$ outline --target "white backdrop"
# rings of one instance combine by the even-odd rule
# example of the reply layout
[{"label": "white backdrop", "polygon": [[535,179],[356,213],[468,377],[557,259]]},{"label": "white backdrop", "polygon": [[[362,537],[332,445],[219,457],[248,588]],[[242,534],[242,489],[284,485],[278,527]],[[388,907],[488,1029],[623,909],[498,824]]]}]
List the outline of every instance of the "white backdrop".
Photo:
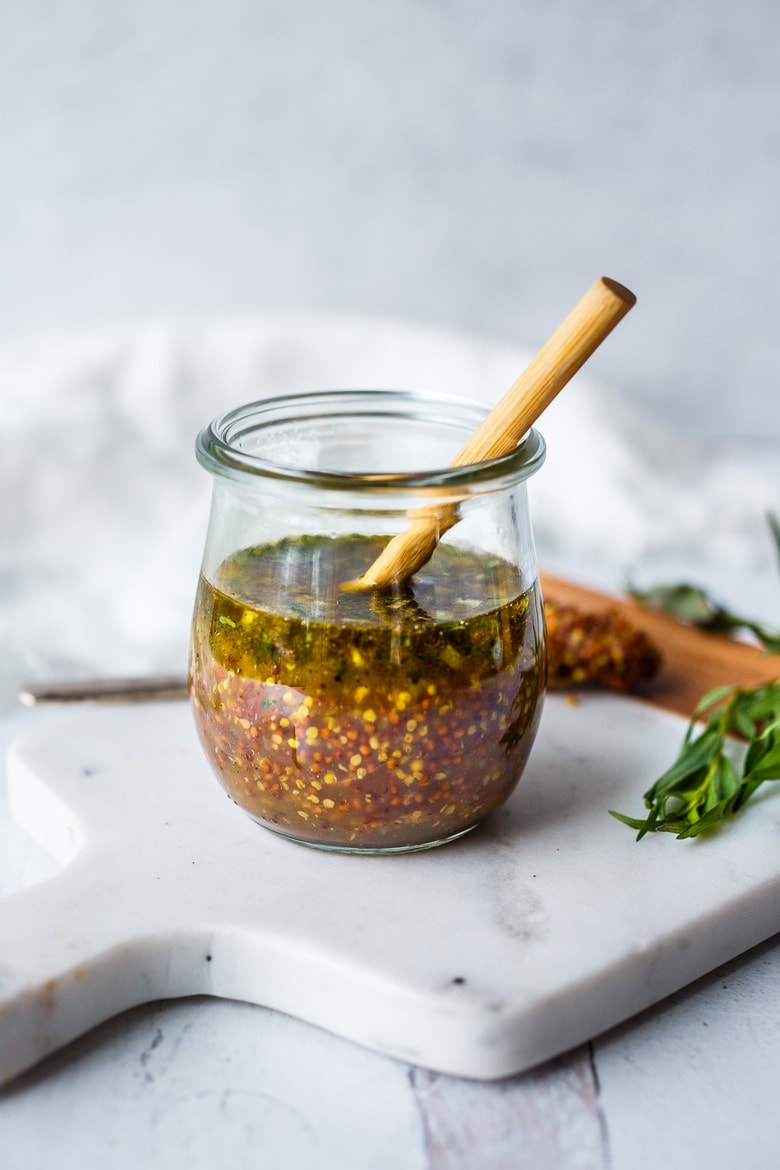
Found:
[{"label": "white backdrop", "polygon": [[379,0],[224,0],[137,2],[133,0],[0,0],[0,336],[50,327],[306,309],[346,311],[453,325],[535,349],[594,278],[609,274],[634,288],[640,304],[598,358],[598,377],[688,433],[708,438],[733,433],[754,441],[780,435],[778,295],[780,176],[780,7],[772,0],[675,0]]}]

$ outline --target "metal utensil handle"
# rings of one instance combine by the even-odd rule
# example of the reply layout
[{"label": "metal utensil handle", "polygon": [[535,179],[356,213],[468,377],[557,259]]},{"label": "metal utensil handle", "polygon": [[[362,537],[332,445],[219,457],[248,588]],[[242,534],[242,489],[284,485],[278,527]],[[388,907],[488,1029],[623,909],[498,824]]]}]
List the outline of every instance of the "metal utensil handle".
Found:
[{"label": "metal utensil handle", "polygon": [[30,683],[23,686],[18,693],[18,701],[27,707],[47,703],[64,703],[85,701],[108,702],[136,702],[158,700],[184,700],[188,693],[188,681],[184,676],[170,675],[129,678],[91,679],[62,682]]}]

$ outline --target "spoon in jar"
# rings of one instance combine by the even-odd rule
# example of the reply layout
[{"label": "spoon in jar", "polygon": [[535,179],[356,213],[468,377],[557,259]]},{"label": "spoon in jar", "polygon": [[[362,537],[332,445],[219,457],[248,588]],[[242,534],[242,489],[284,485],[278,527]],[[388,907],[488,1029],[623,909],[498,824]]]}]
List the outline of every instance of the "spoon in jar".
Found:
[{"label": "spoon in jar", "polygon": [[[587,292],[558,327],[527,367],[491,411],[450,463],[452,467],[479,463],[510,453],[551,402],[637,301],[635,295],[616,281],[602,276]],[[356,592],[396,585],[407,579],[431,558],[440,537],[460,519],[458,502],[449,502],[442,505],[430,504],[409,512],[410,525],[390,540],[377,558],[360,578],[343,583],[342,589]]]},{"label": "spoon in jar", "polygon": [[[509,453],[546,408],[634,304],[635,295],[612,279],[600,278],[583,297],[455,457],[452,467],[475,463]],[[345,590],[370,590],[406,580],[430,558],[441,536],[460,519],[457,502],[444,505],[428,505],[410,512],[410,527],[392,539],[363,576],[342,586]],[[96,701],[100,702],[149,701],[155,699],[184,699],[187,694],[187,678],[177,676],[157,678],[119,679],[90,679],[73,682],[29,683],[18,692],[19,701],[26,706],[55,702]]]}]

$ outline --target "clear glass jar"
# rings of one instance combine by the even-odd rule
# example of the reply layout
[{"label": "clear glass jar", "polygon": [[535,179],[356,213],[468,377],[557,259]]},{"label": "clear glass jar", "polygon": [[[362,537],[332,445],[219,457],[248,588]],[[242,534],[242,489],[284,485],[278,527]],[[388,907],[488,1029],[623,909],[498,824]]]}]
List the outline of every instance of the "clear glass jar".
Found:
[{"label": "clear glass jar", "polygon": [[[217,777],[233,800],[261,825],[297,842],[330,850],[367,853],[405,852],[445,843],[472,829],[512,793],[526,763],[537,729],[545,681],[544,624],[525,482],[544,460],[544,441],[533,429],[510,455],[468,467],[447,466],[486,413],[475,404],[396,391],[349,390],[271,398],[240,407],[205,427],[197,439],[197,458],[215,477],[211,515],[192,625],[189,690],[198,733]],[[406,528],[413,508],[457,506],[459,519],[441,539],[429,561],[407,582],[382,590],[350,592],[341,585],[365,572],[390,537]]]}]

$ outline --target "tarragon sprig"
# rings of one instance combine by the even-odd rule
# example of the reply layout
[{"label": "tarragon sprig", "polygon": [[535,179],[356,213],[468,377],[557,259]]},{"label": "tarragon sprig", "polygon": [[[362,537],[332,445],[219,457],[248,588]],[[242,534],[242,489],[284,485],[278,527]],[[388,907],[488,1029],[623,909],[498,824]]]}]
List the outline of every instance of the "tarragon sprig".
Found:
[{"label": "tarragon sprig", "polygon": [[[679,838],[693,837],[740,810],[764,781],[780,780],[780,679],[755,688],[722,687],[708,693],[698,705],[689,724],[680,753],[672,765],[643,796],[648,815],[644,820],[629,817],[611,810],[611,815],[637,831],[637,841],[651,831],[672,831]],[[736,735],[747,741],[747,748],[735,740]]]},{"label": "tarragon sprig", "polygon": [[[708,693],[698,704],[689,723],[678,758],[643,796],[648,815],[644,820],[611,811],[612,816],[637,831],[637,841],[651,831],[673,831],[679,838],[691,838],[721,822],[724,818],[739,811],[764,782],[780,779],[780,678],[751,689],[725,685]],[[644,594],[631,590],[634,596],[681,619],[711,630],[730,631],[737,628],[750,630],[763,642],[766,653],[780,653],[780,634],[760,624],[730,614],[693,586],[661,586]],[[768,519],[780,564],[780,521],[770,513]]]}]

